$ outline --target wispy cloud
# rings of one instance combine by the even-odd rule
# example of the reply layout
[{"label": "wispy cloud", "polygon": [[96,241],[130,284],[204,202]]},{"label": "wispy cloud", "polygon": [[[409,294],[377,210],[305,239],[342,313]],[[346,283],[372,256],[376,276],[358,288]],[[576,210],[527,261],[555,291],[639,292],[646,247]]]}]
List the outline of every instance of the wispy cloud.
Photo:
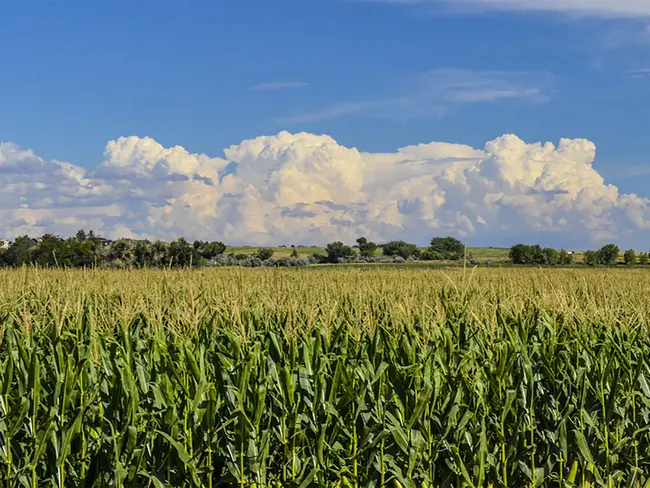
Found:
[{"label": "wispy cloud", "polygon": [[379,0],[401,4],[431,3],[445,4],[455,10],[477,9],[481,11],[491,10],[523,12],[527,11],[540,12],[552,12],[603,17],[624,17],[629,18],[650,17],[650,1],[646,0]]},{"label": "wispy cloud", "polygon": [[602,46],[607,50],[613,50],[621,48],[626,48],[632,46],[644,47],[645,48],[650,47],[650,23],[647,21],[629,21],[616,26],[608,31],[603,33],[601,39]]},{"label": "wispy cloud", "polygon": [[385,99],[387,100],[373,100],[353,102],[340,102],[318,110],[279,118],[278,122],[289,125],[314,122],[348,116],[352,116],[388,107],[397,103],[396,100]]},{"label": "wispy cloud", "polygon": [[640,68],[642,69],[637,69],[628,71],[628,76],[632,78],[650,78],[650,68]]},{"label": "wispy cloud", "polygon": [[504,72],[494,71],[480,72],[468,70],[448,69],[438,69],[410,77],[383,99],[341,101],[313,111],[295,114],[279,118],[278,122],[287,125],[313,122],[336,118],[358,116],[389,118],[404,120],[421,117],[440,116],[467,104],[488,103],[517,99],[540,104],[549,98],[549,92],[554,83],[553,76],[547,73]]},{"label": "wispy cloud", "polygon": [[272,82],[259,84],[252,87],[253,90],[262,91],[269,91],[285,89],[305,87],[310,85],[306,82],[296,81],[281,81],[279,82]]}]

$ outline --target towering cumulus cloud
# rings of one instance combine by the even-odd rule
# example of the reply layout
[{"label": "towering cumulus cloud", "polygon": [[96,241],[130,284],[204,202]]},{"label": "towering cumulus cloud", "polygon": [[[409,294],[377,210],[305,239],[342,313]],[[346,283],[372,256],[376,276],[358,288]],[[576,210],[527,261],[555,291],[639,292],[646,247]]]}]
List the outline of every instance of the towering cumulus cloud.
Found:
[{"label": "towering cumulus cloud", "polygon": [[225,150],[224,158],[189,153],[182,147],[165,148],[150,138],[128,137],[107,143],[103,161],[91,170],[44,158],[10,143],[0,144],[0,237],[46,233],[71,234],[80,228],[93,229],[111,238],[124,237],[221,239],[231,243],[272,244],[320,244],[336,239],[351,242],[361,234],[378,241],[399,238],[424,244],[433,235],[456,235],[474,243],[506,244],[521,240],[563,245],[586,246],[613,239],[623,244],[642,243],[643,232],[650,227],[650,200],[631,194],[621,194],[615,186],[607,184],[592,166],[596,149],[591,141],[562,139],[559,144],[528,144],[512,134],[488,142],[483,149],[439,142],[403,147],[391,153],[366,153],[340,145],[328,135],[282,133],[246,140]]}]

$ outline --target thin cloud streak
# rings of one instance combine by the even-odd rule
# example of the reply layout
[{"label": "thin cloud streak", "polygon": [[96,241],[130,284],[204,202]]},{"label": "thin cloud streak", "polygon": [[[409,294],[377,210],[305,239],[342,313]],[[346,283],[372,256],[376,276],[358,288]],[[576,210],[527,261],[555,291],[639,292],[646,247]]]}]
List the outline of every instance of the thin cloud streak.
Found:
[{"label": "thin cloud streak", "polygon": [[272,82],[259,84],[252,87],[253,90],[260,91],[272,91],[284,89],[297,88],[306,87],[310,84],[306,82],[294,81],[285,81],[283,82]]},{"label": "thin cloud streak", "polygon": [[335,103],[317,110],[280,117],[275,121],[284,125],[293,125],[347,117],[359,116],[405,120],[423,117],[438,117],[468,104],[489,103],[504,101],[521,100],[536,103],[543,103],[549,99],[549,90],[554,84],[554,77],[548,73],[505,72],[493,71],[480,72],[456,69],[437,69],[411,77],[392,93],[382,99],[347,101]]},{"label": "thin cloud streak", "polygon": [[384,2],[407,5],[418,4],[445,4],[453,10],[468,11],[475,9],[480,12],[488,11],[541,12],[580,15],[609,18],[650,18],[650,3],[646,0],[407,0],[378,0]]},{"label": "thin cloud streak", "polygon": [[643,68],[641,69],[637,69],[628,71],[628,76],[631,78],[650,78],[650,68]]}]

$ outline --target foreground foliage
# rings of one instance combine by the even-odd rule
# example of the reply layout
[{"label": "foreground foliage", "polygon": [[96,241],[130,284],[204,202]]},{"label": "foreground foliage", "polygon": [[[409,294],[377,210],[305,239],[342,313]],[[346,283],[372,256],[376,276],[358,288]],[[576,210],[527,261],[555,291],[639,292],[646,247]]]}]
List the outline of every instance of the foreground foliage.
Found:
[{"label": "foreground foliage", "polygon": [[[273,271],[225,272],[214,274],[132,272],[122,273],[4,272],[9,286],[0,294],[0,476],[3,486],[383,486],[398,482],[403,486],[586,486],[587,482],[608,486],[643,486],[650,476],[650,338],[642,313],[647,301],[626,308],[616,304],[598,309],[591,300],[614,287],[648,280],[643,274],[568,272],[539,275],[527,270],[509,277],[496,269],[471,276],[422,270],[384,271]],[[497,298],[509,286],[528,299],[523,302]],[[585,288],[562,297],[563,288],[585,280]],[[569,313],[572,303],[584,302],[582,315]],[[428,298],[424,304],[407,299],[409,293]],[[161,294],[142,301],[154,287]]]}]

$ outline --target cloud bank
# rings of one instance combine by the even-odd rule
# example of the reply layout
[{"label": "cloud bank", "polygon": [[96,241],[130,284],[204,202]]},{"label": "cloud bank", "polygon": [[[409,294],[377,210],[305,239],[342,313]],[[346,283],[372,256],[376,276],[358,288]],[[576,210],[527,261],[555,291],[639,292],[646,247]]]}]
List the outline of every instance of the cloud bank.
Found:
[{"label": "cloud bank", "polygon": [[93,229],[108,237],[140,237],[170,239],[180,236],[247,244],[323,244],[336,238],[350,243],[361,234],[379,242],[397,238],[424,244],[434,235],[455,235],[475,244],[510,244],[521,241],[583,247],[613,240],[625,245],[643,242],[650,227],[650,200],[622,192],[604,181],[592,165],[597,150],[591,141],[562,139],[559,144],[528,144],[512,134],[487,142],[483,148],[439,142],[404,147],[389,153],[367,153],[343,146],[327,135],[281,132],[275,135],[258,137],[227,148],[223,158],[191,153],[179,146],[167,148],[148,137],[125,137],[107,143],[102,162],[92,170],[45,158],[11,143],[0,144],[0,238],[11,238],[23,234],[40,235],[46,232],[70,235],[80,228]]}]

